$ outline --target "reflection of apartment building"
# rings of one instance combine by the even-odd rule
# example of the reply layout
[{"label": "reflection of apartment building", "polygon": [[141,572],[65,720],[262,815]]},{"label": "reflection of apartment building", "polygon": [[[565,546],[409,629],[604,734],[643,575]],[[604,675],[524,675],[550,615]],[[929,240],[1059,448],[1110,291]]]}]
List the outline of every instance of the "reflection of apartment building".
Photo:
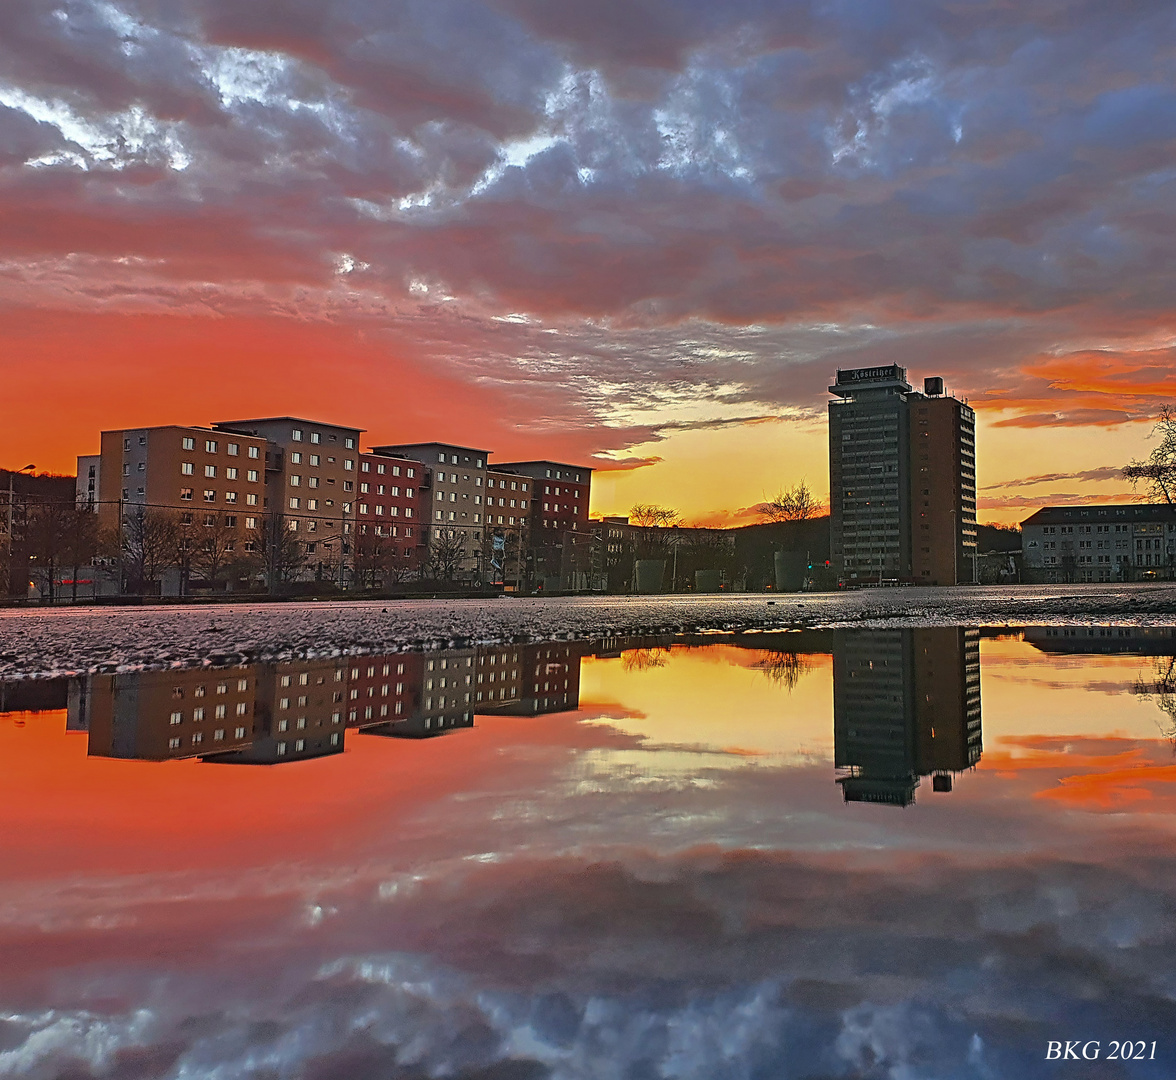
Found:
[{"label": "reflection of apartment building", "polygon": [[1028,627],[1024,631],[1025,640],[1041,651],[1061,653],[1116,653],[1140,655],[1176,656],[1176,627],[1125,626],[1103,626]]},{"label": "reflection of apartment building", "polygon": [[[101,450],[94,488],[100,520],[113,530],[121,519],[125,523],[142,510],[153,507],[176,512],[184,525],[198,528],[222,525],[241,530],[242,537],[257,527],[265,502],[265,438],[241,434],[226,434],[210,428],[167,426],[163,427],[105,431],[101,433]],[[79,482],[85,470],[87,499],[92,456],[79,458]]]},{"label": "reflection of apartment building", "polygon": [[277,764],[343,752],[347,670],[343,659],[327,659],[285,662],[257,665],[256,731],[251,745],[236,750],[206,755],[207,759],[223,763],[256,764]]},{"label": "reflection of apartment building", "polygon": [[1111,505],[1044,507],[1021,523],[1024,572],[1028,582],[1043,583],[1169,580],[1176,576],[1176,507],[1159,504]]},{"label": "reflection of apartment building", "polygon": [[835,765],[846,802],[876,802],[904,806],[913,802],[921,776],[931,775],[934,791],[951,791],[953,774],[973,767],[982,753],[981,734],[979,632],[957,628],[929,628],[911,630],[855,631],[838,635],[833,649]]},{"label": "reflection of apartment building", "polygon": [[906,379],[905,369],[897,365],[839,371],[830,391],[837,399],[829,403],[829,422],[832,562],[845,580],[895,579],[924,584],[951,584],[973,580],[976,545],[975,417],[968,405],[943,394],[942,378],[926,379],[924,394],[916,393]]},{"label": "reflection of apartment building", "polygon": [[303,543],[307,567],[317,575],[330,577],[351,565],[351,548],[358,480],[359,438],[362,430],[292,417],[273,417],[215,423],[214,429],[227,435],[247,435],[264,441],[267,509],[273,514],[282,516],[281,527]]},{"label": "reflection of apartment building", "polygon": [[516,705],[522,700],[524,649],[520,644],[494,647],[482,647],[478,649],[475,694],[475,707],[477,712],[496,711],[508,705]]},{"label": "reflection of apartment building", "polygon": [[[489,698],[479,711],[516,715],[533,715],[578,709],[580,682],[580,660],[590,649],[590,644],[583,642],[547,643],[522,646],[517,697],[492,707]],[[508,685],[512,694],[515,684],[512,680]],[[484,684],[488,690],[491,684],[488,679]],[[499,681],[500,695],[503,684]]]},{"label": "reflection of apartment building", "polygon": [[472,648],[452,649],[421,654],[421,677],[417,707],[411,713],[386,723],[364,728],[364,734],[414,738],[426,738],[473,726],[477,649]]},{"label": "reflection of apartment building", "polygon": [[431,470],[431,487],[420,495],[420,511],[422,522],[428,526],[427,545],[436,556],[439,548],[447,553],[446,560],[457,577],[466,580],[480,580],[488,451],[442,443],[420,443],[373,447],[372,454],[379,456],[401,456],[419,461]]},{"label": "reflection of apartment building", "polygon": [[89,677],[86,693],[71,697],[80,707],[84,701],[88,714],[89,756],[148,759],[157,761],[205,756],[215,753],[241,751],[252,744],[257,723],[257,681],[254,669],[242,668],[177,670],[100,674]]},{"label": "reflection of apartment building", "polygon": [[352,727],[361,727],[404,719],[413,715],[420,710],[424,662],[422,654],[417,651],[392,654],[350,658],[349,665],[346,724]]}]

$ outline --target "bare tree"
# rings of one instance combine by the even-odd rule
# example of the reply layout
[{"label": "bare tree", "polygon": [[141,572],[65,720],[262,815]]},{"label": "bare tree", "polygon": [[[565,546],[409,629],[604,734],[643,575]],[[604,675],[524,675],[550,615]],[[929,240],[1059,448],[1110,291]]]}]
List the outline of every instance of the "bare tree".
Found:
[{"label": "bare tree", "polygon": [[676,524],[680,524],[681,516],[677,510],[655,504],[639,504],[632,505],[629,516],[631,523],[644,528],[669,528]]},{"label": "bare tree", "polygon": [[71,579],[71,601],[76,603],[79,574],[83,566],[92,565],[99,552],[100,541],[97,515],[84,503],[73,503],[67,515],[66,557],[72,570]]},{"label": "bare tree", "polygon": [[808,658],[794,651],[768,652],[758,661],[753,666],[764,674],[770,680],[779,684],[791,693],[804,674],[811,670],[812,666]]},{"label": "bare tree", "polygon": [[820,504],[808,487],[805,480],[801,479],[797,484],[788,488],[782,488],[774,498],[757,506],[756,511],[766,522],[802,521],[816,516],[820,509]]},{"label": "bare tree", "polygon": [[241,539],[238,529],[227,524],[220,514],[208,514],[203,525],[189,527],[193,532],[192,567],[214,591],[241,554],[238,549]]},{"label": "bare tree", "polygon": [[307,560],[306,549],[297,532],[290,529],[289,522],[282,513],[271,512],[263,517],[259,528],[246,535],[245,552],[258,558],[270,592],[277,593],[305,567]]},{"label": "bare tree", "polygon": [[622,668],[626,671],[641,671],[664,667],[670,655],[670,651],[667,647],[657,646],[627,650],[622,653]]},{"label": "bare tree", "polygon": [[180,526],[177,513],[168,510],[138,504],[124,508],[119,544],[122,567],[128,590],[135,593],[145,593],[153,589],[165,569],[174,564]]},{"label": "bare tree", "polygon": [[1162,734],[1176,744],[1176,657],[1168,656],[1159,656],[1152,660],[1152,679],[1137,678],[1133,693],[1145,699],[1155,699],[1157,705],[1166,718],[1158,723]]},{"label": "bare tree", "polygon": [[56,599],[56,582],[61,565],[69,560],[68,549],[72,523],[71,518],[75,508],[74,503],[59,499],[46,498],[38,501],[30,507],[25,522],[25,536],[31,563],[31,572],[38,583],[42,599],[52,602]]},{"label": "bare tree", "polygon": [[466,538],[462,530],[450,527],[432,528],[429,544],[426,565],[427,576],[438,581],[454,581],[466,556]]},{"label": "bare tree", "polygon": [[1157,501],[1162,500],[1169,505],[1173,505],[1176,492],[1176,406],[1165,404],[1159,408],[1159,416],[1150,436],[1159,440],[1147,460],[1133,460],[1122,471],[1123,476],[1137,489],[1142,485],[1144,497]]}]

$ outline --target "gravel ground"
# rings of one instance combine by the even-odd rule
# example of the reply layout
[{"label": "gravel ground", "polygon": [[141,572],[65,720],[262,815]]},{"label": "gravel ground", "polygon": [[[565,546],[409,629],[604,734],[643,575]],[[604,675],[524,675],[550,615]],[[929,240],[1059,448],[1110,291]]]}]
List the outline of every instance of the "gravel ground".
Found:
[{"label": "gravel ground", "polygon": [[1128,586],[1038,586],[923,589],[900,588],[797,595],[744,594],[697,597],[597,597],[297,603],[0,611],[0,679],[126,668],[232,662],[348,653],[381,652],[453,642],[588,638],[624,634],[783,629],[791,627],[882,626],[964,624],[981,626],[1110,623],[1121,625],[1176,625],[1176,583]]}]

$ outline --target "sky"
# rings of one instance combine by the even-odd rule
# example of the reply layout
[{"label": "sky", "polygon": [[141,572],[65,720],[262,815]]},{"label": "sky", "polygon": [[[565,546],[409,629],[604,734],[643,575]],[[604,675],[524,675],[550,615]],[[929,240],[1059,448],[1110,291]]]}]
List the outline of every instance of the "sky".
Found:
[{"label": "sky", "polygon": [[1152,417],[1176,395],[1173,201],[1176,187],[1176,10],[1169,2],[846,0],[812,4],[745,0],[419,0],[4,0],[0,27],[0,465],[72,471],[74,454],[97,451],[99,429],[289,413],[364,427],[372,444],[430,439],[479,444],[501,460],[547,457],[595,466],[593,513],[624,512],[636,501],[676,506],[691,523],[746,524],[758,502],[803,478],[822,496],[827,492],[826,389],[837,367],[903,363],[914,381],[936,374],[977,409],[980,520],[1017,521],[1042,504],[1131,498],[1117,469],[1148,452]]}]

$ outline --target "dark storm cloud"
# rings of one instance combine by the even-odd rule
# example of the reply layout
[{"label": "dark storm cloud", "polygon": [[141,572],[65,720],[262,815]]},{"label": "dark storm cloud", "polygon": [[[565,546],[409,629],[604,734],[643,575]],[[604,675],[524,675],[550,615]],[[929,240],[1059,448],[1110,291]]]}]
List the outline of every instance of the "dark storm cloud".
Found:
[{"label": "dark storm cloud", "polygon": [[[742,399],[763,409],[818,406],[833,367],[895,360],[944,374],[981,406],[1006,409],[1010,426],[1117,424],[1147,416],[1168,385],[1066,385],[1057,364],[1085,373],[1112,357],[1129,367],[1171,326],[1176,138],[1172,5],[1048,0],[1020,5],[683,3],[659,0],[599,5],[511,0],[412,3],[194,0],[74,0],[61,6],[14,0],[0,18],[0,246],[35,270],[8,266],[1,281],[21,301],[76,306],[144,303],[297,311],[306,318],[376,319],[420,361],[461,365],[465,356],[503,356],[500,371],[528,398],[565,402],[586,420],[610,419],[590,384],[607,377],[615,402],[652,398],[686,376],[716,408]],[[456,318],[419,319],[410,283],[452,297]],[[532,318],[509,344],[492,320],[511,312]],[[342,284],[358,296],[350,317],[338,297]],[[95,259],[92,283],[79,276],[77,259]],[[340,282],[342,256],[359,269]]]}]

